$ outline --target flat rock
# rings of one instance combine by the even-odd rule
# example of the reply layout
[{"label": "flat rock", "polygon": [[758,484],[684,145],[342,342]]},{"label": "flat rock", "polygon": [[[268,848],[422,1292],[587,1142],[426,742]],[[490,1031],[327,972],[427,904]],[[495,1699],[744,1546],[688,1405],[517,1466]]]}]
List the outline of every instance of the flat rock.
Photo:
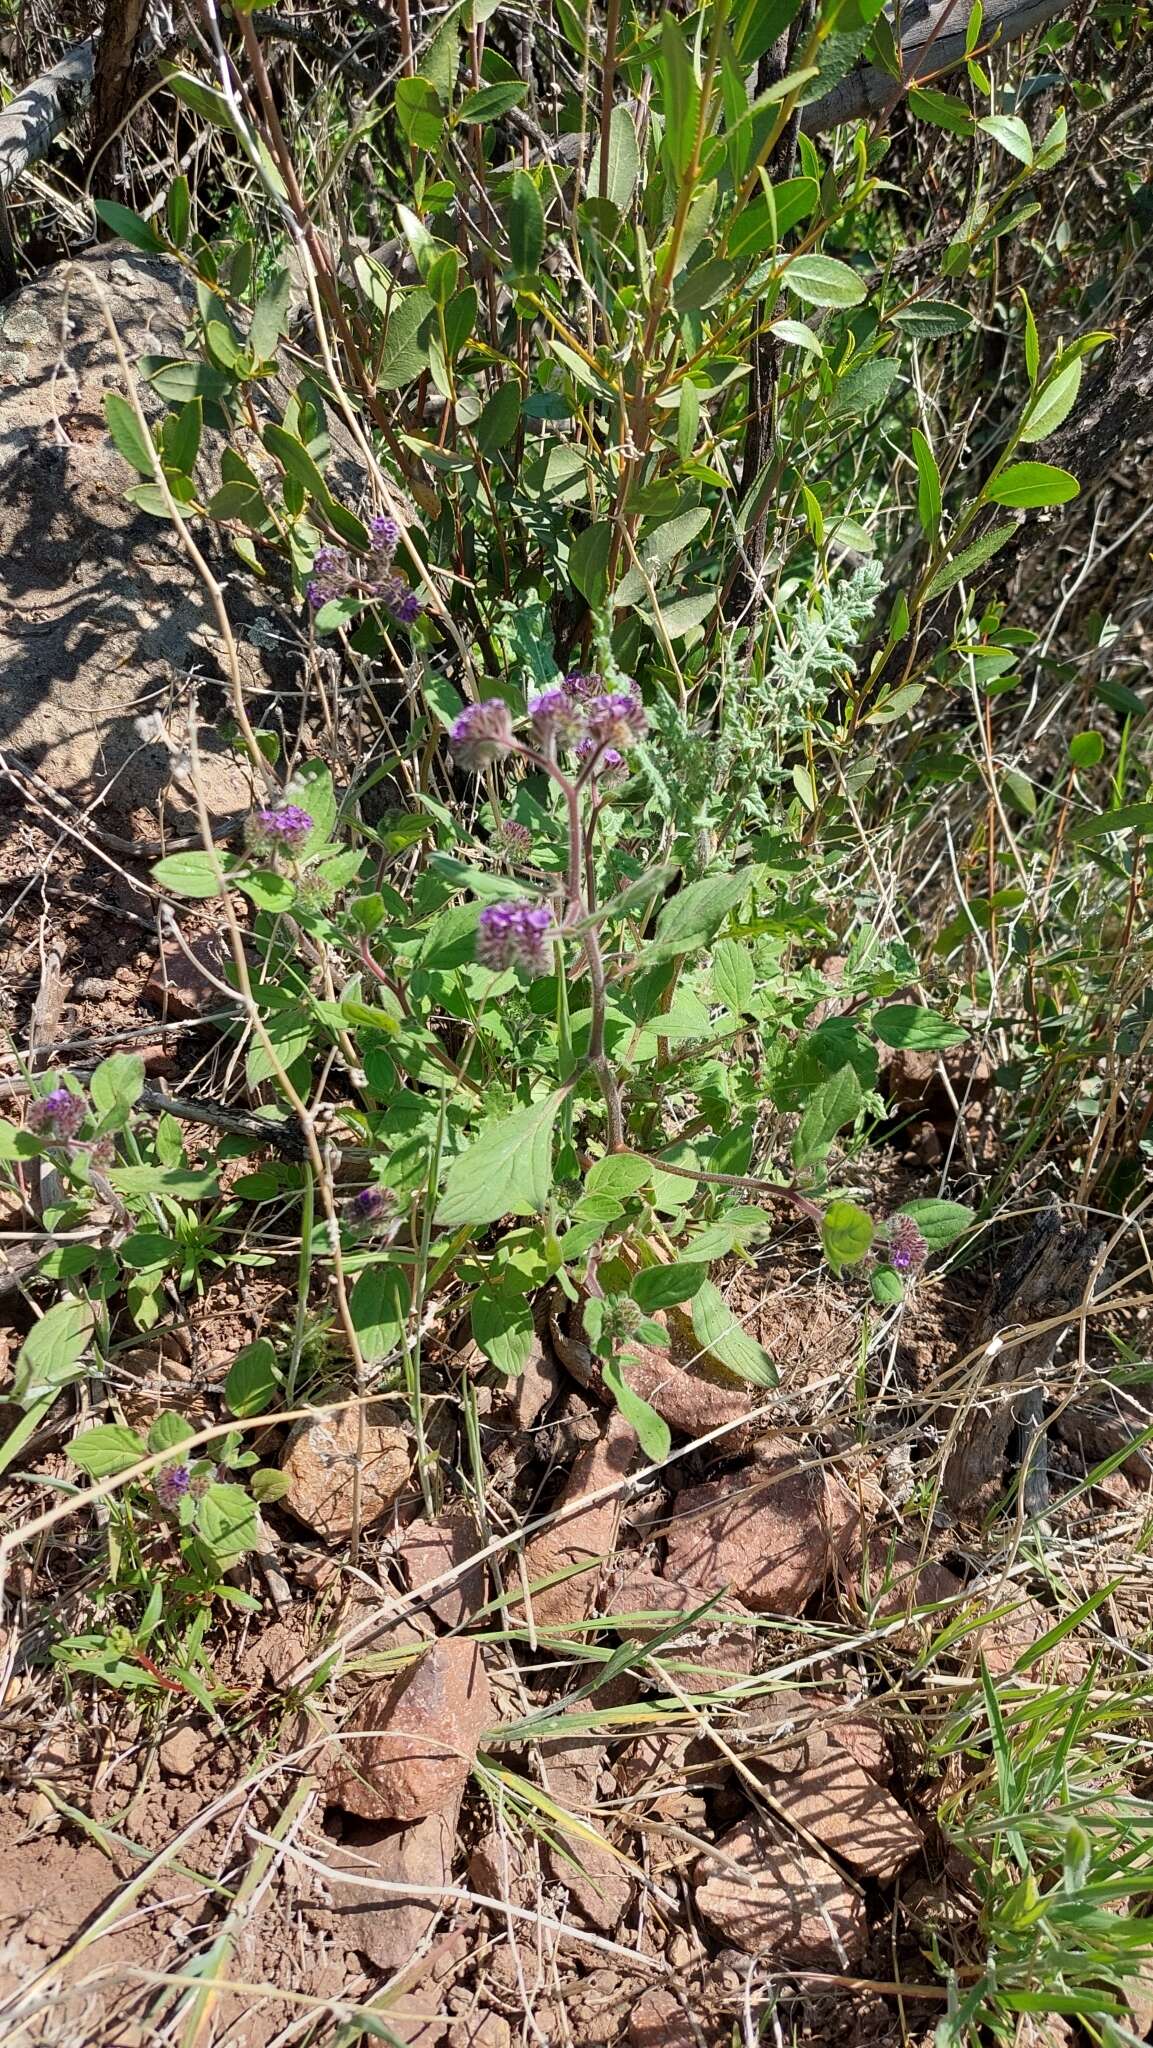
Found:
[{"label": "flat rock", "polygon": [[[777,1964],[836,1971],[860,1961],[868,1938],[863,1900],[830,1863],[801,1844],[773,1836],[758,1815],[751,1814],[721,1837],[715,1846],[727,1862],[706,1854],[695,1865],[696,1903],[701,1914],[728,1944]],[[735,1864],[748,1874],[744,1883],[730,1866]]]},{"label": "flat rock", "polygon": [[664,1577],[717,1592],[728,1590],[753,1611],[798,1615],[825,1578],[831,1557],[850,1547],[855,1526],[855,1509],[839,1481],[818,1471],[801,1471],[798,1452],[781,1440],[780,1447],[769,1446],[751,1463],[731,1476],[686,1489],[677,1496],[668,1527]]},{"label": "flat rock", "polygon": [[801,1773],[771,1775],[771,1794],[792,1822],[812,1835],[856,1871],[884,1885],[891,1883],[899,1871],[923,1847],[921,1833],[902,1807],[837,1742],[830,1742],[823,1759],[812,1761]]},{"label": "flat rock", "polygon": [[407,1669],[370,1687],[342,1734],[340,1755],[327,1789],[330,1802],[364,1819],[409,1821],[450,1810],[459,1798],[472,1767],[481,1734],[495,1719],[490,1689],[477,1643],[463,1638],[450,1638],[433,1642]]},{"label": "flat rock", "polygon": [[[189,675],[200,679],[201,781],[211,814],[243,810],[251,802],[252,778],[217,733],[226,707],[224,654],[207,594],[171,525],[125,503],[125,490],[141,480],[111,445],[102,407],[107,390],[123,391],[123,378],[100,301],[106,298],[130,364],[147,354],[182,356],[191,303],[189,284],[178,265],[111,242],[46,268],[0,309],[0,541],[5,603],[0,609],[0,659],[5,677],[0,743],[52,786],[87,801],[111,782],[110,803],[119,811],[168,809],[180,827],[194,826],[184,716]],[[227,587],[243,682],[253,699],[278,681],[254,637],[268,598],[256,601],[227,545],[201,530],[197,539]],[[137,385],[146,413],[160,406],[146,383]]]},{"label": "flat rock", "polygon": [[324,1842],[319,1856],[342,1880],[329,1884],[317,1875],[316,1884],[324,1903],[307,1907],[311,1922],[336,1934],[347,1949],[357,1950],[389,1976],[405,1967],[441,1910],[436,1898],[394,1896],[374,1887],[383,1882],[420,1888],[451,1885],[456,1819],[456,1807],[402,1827],[351,1826],[342,1842]]},{"label": "flat rock", "polygon": [[232,951],[224,938],[213,935],[194,940],[186,952],[174,942],[166,945],[150,972],[142,992],[145,999],[171,1018],[185,1020],[228,1005],[228,1000],[207,977],[227,983]]},{"label": "flat rock", "polygon": [[[542,1587],[531,1594],[533,1614],[538,1625],[557,1626],[583,1619],[595,1609],[600,1567],[610,1560],[615,1544],[621,1506],[619,1493],[546,1529],[529,1541],[524,1552],[524,1578],[530,1586],[578,1566],[583,1568],[555,1585]],[[630,1471],[637,1448],[637,1436],[615,1409],[608,1418],[602,1436],[576,1457],[556,1508],[561,1511],[586,1496],[623,1480]]]},{"label": "flat rock", "polygon": [[489,2011],[472,2014],[455,2021],[448,2031],[448,2048],[511,2048],[512,2036],[508,2021],[502,2015]]},{"label": "flat rock", "polygon": [[[672,1582],[651,1573],[633,1573],[614,1589],[608,1608],[618,1635],[642,1644],[667,1633],[677,1614],[689,1614],[713,1599],[713,1610],[661,1644],[659,1656],[668,1663],[679,1685],[689,1692],[712,1691],[752,1674],[756,1665],[758,1640],[749,1611],[731,1598],[717,1598],[700,1588]],[[625,1619],[653,1615],[653,1620]]]},{"label": "flat rock", "polygon": [[354,1473],[360,1457],[360,1520],[363,1527],[383,1517],[393,1506],[407,1485],[411,1461],[407,1437],[391,1420],[392,1411],[383,1404],[373,1402],[364,1411],[363,1439],[360,1434],[359,1411],[355,1405],[299,1423],[292,1431],[281,1464],[290,1484],[282,1502],[298,1519],[330,1541],[346,1538],[353,1528]]},{"label": "flat rock", "polygon": [[[482,1545],[476,1521],[468,1509],[451,1509],[444,1512],[434,1524],[418,1518],[405,1529],[397,1553],[409,1589],[414,1593],[443,1573],[466,1562]],[[449,1629],[458,1627],[484,1605],[487,1598],[487,1577],[484,1565],[478,1565],[446,1589],[428,1595],[425,1605]]]},{"label": "flat rock", "polygon": [[160,1765],[166,1776],[183,1779],[192,1776],[195,1772],[201,1752],[203,1739],[200,1733],[191,1727],[177,1730],[162,1742],[158,1754]]},{"label": "flat rock", "polygon": [[644,1993],[633,2007],[629,2019],[627,2037],[629,2048],[699,2048],[699,2034],[689,2020],[681,2003],[673,1993],[660,1987],[654,1987]]},{"label": "flat rock", "polygon": [[600,1771],[606,1755],[605,1745],[594,1738],[575,1738],[541,1743],[542,1774],[549,1796],[583,1827],[567,1829],[562,1821],[549,1823],[563,1838],[563,1851],[543,1842],[540,1861],[550,1876],[567,1890],[571,1901],[586,1924],[603,1933],[615,1933],[631,1904],[635,1884],[627,1866],[610,1848],[590,1839],[586,1829],[603,1835],[607,1821],[598,1812]]}]

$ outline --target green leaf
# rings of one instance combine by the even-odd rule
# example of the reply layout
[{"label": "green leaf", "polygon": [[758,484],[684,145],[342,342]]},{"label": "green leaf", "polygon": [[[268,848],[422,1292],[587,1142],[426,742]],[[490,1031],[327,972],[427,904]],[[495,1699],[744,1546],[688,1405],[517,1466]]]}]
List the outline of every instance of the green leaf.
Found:
[{"label": "green leaf", "polygon": [[556,1117],[566,1092],[562,1090],[494,1120],[449,1167],[436,1221],[444,1225],[493,1223],[505,1215],[532,1215],[544,1210],[552,1180],[552,1136]]},{"label": "green leaf", "polygon": [[753,879],[752,870],[704,877],[687,885],[663,907],[658,918],[654,940],[644,948],[643,958],[646,965],[693,951],[706,944],[749,889]]},{"label": "green leaf", "polygon": [[903,1301],[905,1297],[904,1283],[896,1271],[889,1266],[880,1266],[874,1270],[870,1277],[870,1290],[874,1299],[879,1305],[886,1306],[894,1305]]},{"label": "green leaf", "polygon": [[288,1474],[274,1468],[258,1468],[249,1476],[249,1484],[252,1496],[259,1505],[271,1504],[283,1498],[290,1489],[291,1482]]},{"label": "green leaf", "polygon": [[287,475],[294,478],[324,509],[329,506],[331,495],[323,475],[315,461],[301,441],[276,424],[270,423],[263,428],[262,438],[265,446],[281,464]]},{"label": "green leaf", "polygon": [[150,480],[155,479],[159,465],[155,449],[150,439],[145,435],[132,405],[117,392],[107,392],[104,397],[104,409],[110,435],[118,453],[139,473]]},{"label": "green leaf", "polygon": [[225,1568],[260,1544],[255,1503],[245,1489],[235,1483],[213,1482],[196,1505],[195,1522],[197,1533],[217,1564]]},{"label": "green leaf", "polygon": [[729,229],[727,246],[732,258],[742,262],[750,262],[760,255],[776,248],[791,229],[814,212],[819,202],[820,188],[815,178],[802,177],[788,180],[771,187],[748,205],[735,219]]},{"label": "green leaf", "polygon": [[149,1451],[141,1437],[132,1429],[118,1425],[102,1425],[85,1431],[71,1442],[68,1454],[73,1463],[94,1479],[101,1479],[128,1469],[146,1457]]},{"label": "green leaf", "polygon": [[585,1188],[587,1195],[602,1195],[625,1199],[635,1194],[652,1179],[653,1168],[648,1161],[627,1153],[614,1153],[596,1161],[586,1175]]},{"label": "green leaf", "polygon": [[713,988],[718,998],[733,1015],[740,1016],[749,1012],[753,997],[756,975],[754,959],[748,946],[735,940],[721,939],[714,944],[712,955],[712,978]]},{"label": "green leaf", "polygon": [[145,1069],[143,1056],[132,1053],[112,1054],[100,1063],[91,1076],[89,1091],[94,1109],[101,1118],[117,1110],[127,1113],[138,1100],[145,1083]]},{"label": "green leaf", "polygon": [[508,80],[481,87],[466,95],[456,113],[456,123],[481,124],[498,118],[523,101],[527,92],[527,85],[521,80]]},{"label": "green leaf", "polygon": [[631,1286],[632,1299],[648,1313],[690,1300],[697,1294],[707,1278],[706,1264],[686,1261],[652,1267],[636,1273]]},{"label": "green leaf", "polygon": [[862,1105],[863,1098],[860,1081],[852,1065],[845,1064],[834,1072],[813,1091],[803,1113],[792,1147],[794,1163],[799,1167],[815,1164],[822,1159],[841,1129],[854,1121]]},{"label": "green leaf", "polygon": [[189,182],[186,176],[180,174],[174,179],[167,196],[165,213],[169,239],[176,249],[182,249],[187,239],[191,210],[191,198]]},{"label": "green leaf", "polygon": [[194,1431],[185,1418],[172,1411],[162,1411],[155,1419],[150,1428],[147,1441],[148,1452],[173,1451],[193,1436]]},{"label": "green leaf", "polygon": [[143,252],[150,254],[164,253],[166,245],[164,240],[151,225],[130,209],[113,201],[99,198],[92,201],[94,210],[100,220],[117,236]]},{"label": "green leaf", "polygon": [[695,145],[700,95],[700,88],[694,71],[683,28],[673,13],[665,8],[661,14],[659,75],[662,87],[662,109],[664,116],[663,150],[678,180],[687,167]]},{"label": "green leaf", "polygon": [[538,271],[544,247],[545,225],[542,202],[534,180],[527,172],[520,170],[513,175],[507,214],[511,267],[513,278],[530,278]]},{"label": "green leaf", "polygon": [[487,455],[498,451],[512,440],[519,424],[521,412],[521,387],[514,381],[498,386],[486,403],[475,424],[474,434],[481,451]]},{"label": "green leaf", "polygon": [[888,1047],[928,1050],[952,1046],[967,1041],[968,1033],[960,1026],[950,1023],[936,1013],[922,1006],[907,1004],[885,1006],[876,1013],[872,1024],[876,1035]]},{"label": "green leaf", "polygon": [[1104,756],[1105,744],[1102,734],[1094,730],[1089,730],[1075,735],[1070,739],[1068,751],[1071,764],[1079,769],[1091,768],[1099,763]]},{"label": "green leaf", "polygon": [[671,1447],[671,1433],[668,1426],[647,1401],[631,1388],[623,1376],[622,1367],[628,1363],[627,1352],[621,1360],[611,1358],[603,1361],[601,1368],[603,1382],[612,1395],[621,1414],[635,1431],[643,1453],[650,1463],[661,1463],[667,1458]]},{"label": "green leaf", "polygon": [[826,1259],[835,1272],[859,1262],[867,1253],[873,1240],[874,1226],[871,1217],[860,1207],[848,1201],[833,1201],[825,1212],[821,1227],[822,1243]]},{"label": "green leaf", "polygon": [[941,565],[931,579],[924,593],[924,602],[928,602],[944,593],[990,560],[1019,531],[1015,521],[996,527],[966,548],[957,556]]},{"label": "green leaf", "polygon": [[942,1199],[928,1198],[902,1204],[899,1214],[908,1217],[914,1222],[932,1251],[943,1249],[965,1233],[976,1221],[972,1212],[961,1204]]},{"label": "green leaf", "polygon": [[474,1341],[494,1366],[512,1378],[521,1374],[532,1357],[536,1341],[532,1308],[527,1296],[511,1287],[485,1283],[478,1289],[471,1303],[471,1328]]},{"label": "green leaf", "polygon": [[[426,325],[433,313],[433,303],[430,295],[422,286],[402,291],[392,285],[387,330],[374,376],[378,390],[387,392],[398,389],[411,382],[427,368],[429,355]],[[359,258],[353,267],[358,269]]]},{"label": "green leaf", "polygon": [[273,1409],[279,1389],[279,1379],[276,1367],[276,1351],[267,1339],[258,1339],[242,1349],[232,1362],[225,1381],[224,1398],[230,1413],[238,1417],[259,1415]]},{"label": "green leaf", "polygon": [[707,1279],[692,1299],[691,1316],[693,1330],[702,1348],[737,1377],[764,1387],[775,1387],[780,1376],[770,1357],[760,1344],[747,1333],[736,1319],[716,1285]]},{"label": "green leaf", "polygon": [[54,1304],[32,1328],[18,1354],[14,1370],[13,1395],[19,1405],[25,1407],[43,1398],[76,1376],[90,1339],[94,1318],[93,1311],[87,1302],[69,1300]]},{"label": "green leaf", "polygon": [[174,414],[166,415],[162,425],[162,444],[164,461],[167,466],[191,477],[198,457],[203,423],[203,402],[198,396],[188,401]]},{"label": "green leaf", "polygon": [[1076,839],[1097,838],[1120,832],[1135,832],[1143,836],[1153,832],[1153,802],[1146,802],[1117,808],[1078,820],[1071,830]]},{"label": "green leaf", "polygon": [[592,147],[592,164],[588,184],[588,196],[608,199],[623,216],[628,213],[640,170],[640,154],[634,118],[629,106],[619,103],[613,106],[610,117],[605,192],[600,191],[600,158],[599,137]]},{"label": "green leaf", "polygon": [[248,347],[253,360],[258,363],[274,358],[280,338],[288,329],[292,283],[291,274],[285,266],[276,268],[257,300],[249,330]]},{"label": "green leaf", "polygon": [[782,272],[781,282],[803,302],[825,307],[842,308],[860,305],[867,297],[865,283],[849,266],[837,259],[820,254],[808,254],[793,259]]},{"label": "green leaf", "polygon": [[399,1266],[389,1263],[381,1263],[367,1268],[358,1276],[348,1304],[366,1364],[378,1363],[394,1354],[402,1343],[411,1304],[411,1292],[407,1276]]},{"label": "green leaf", "polygon": [[398,123],[409,145],[417,150],[432,153],[438,148],[444,125],[444,117],[440,99],[433,85],[425,78],[417,76],[399,79],[396,87],[395,106]]},{"label": "green leaf", "polygon": [[154,880],[175,894],[195,899],[204,899],[219,895],[218,860],[206,852],[190,851],[169,856],[156,863],[151,871]]},{"label": "green leaf", "polygon": [[973,316],[968,310],[950,302],[925,299],[900,309],[891,315],[892,324],[902,332],[921,338],[932,338],[966,332],[973,326]]},{"label": "green leaf", "polygon": [[1007,151],[1026,166],[1032,164],[1034,155],[1032,140],[1026,124],[1019,116],[1005,115],[990,115],[978,120],[977,127],[996,141]]},{"label": "green leaf", "polygon": [[940,528],[942,509],[942,492],[939,468],[928,440],[917,428],[910,429],[918,477],[918,516],[923,531],[929,540],[935,540]]},{"label": "green leaf", "polygon": [[164,1194],[183,1200],[201,1199],[217,1193],[220,1187],[215,1167],[195,1170],[146,1165],[133,1165],[110,1169],[107,1178],[114,1191],[130,1196]]},{"label": "green leaf", "polygon": [[968,109],[957,96],[932,88],[911,88],[907,95],[908,108],[914,116],[954,133],[969,135],[973,133],[973,118]]},{"label": "green leaf", "polygon": [[614,531],[611,521],[601,521],[593,524],[577,535],[571,543],[569,553],[569,576],[575,587],[595,610],[603,605],[608,592],[607,568]]},{"label": "green leaf", "polygon": [[1031,444],[1042,440],[1057,429],[1070,413],[1077,398],[1083,373],[1083,357],[1076,356],[1058,366],[1042,383],[1027,407],[1017,437],[1023,442]]},{"label": "green leaf", "polygon": [[1037,811],[1037,797],[1032,783],[1029,778],[1022,773],[1012,769],[1003,769],[1000,773],[1000,784],[1014,806],[1028,816],[1035,816]]},{"label": "green leaf", "polygon": [[1079,482],[1070,472],[1062,468],[1038,462],[1024,462],[1010,465],[989,483],[982,494],[986,500],[1013,508],[1031,508],[1061,504],[1079,495]]}]

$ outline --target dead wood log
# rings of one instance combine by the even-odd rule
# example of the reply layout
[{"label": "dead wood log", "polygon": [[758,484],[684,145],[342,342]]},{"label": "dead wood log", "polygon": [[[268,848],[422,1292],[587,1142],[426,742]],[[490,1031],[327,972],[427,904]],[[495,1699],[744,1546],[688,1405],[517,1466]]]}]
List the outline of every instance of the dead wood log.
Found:
[{"label": "dead wood log", "polygon": [[59,63],[20,91],[0,113],[0,194],[46,154],[53,140],[85,108],[91,96],[94,73],[95,41],[90,39],[70,50]]}]

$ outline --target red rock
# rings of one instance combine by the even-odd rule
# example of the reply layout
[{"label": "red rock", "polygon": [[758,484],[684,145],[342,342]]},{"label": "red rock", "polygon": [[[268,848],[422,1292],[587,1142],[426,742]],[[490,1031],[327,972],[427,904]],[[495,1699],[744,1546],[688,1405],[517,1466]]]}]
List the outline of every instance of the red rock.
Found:
[{"label": "red rock", "polygon": [[815,1471],[800,1471],[798,1453],[781,1441],[736,1474],[680,1492],[669,1523],[665,1577],[716,1591],[727,1590],[755,1611],[798,1615],[825,1577],[831,1555],[849,1547],[855,1526],[855,1509],[838,1481]]},{"label": "red rock", "polygon": [[[397,1553],[411,1592],[415,1592],[447,1571],[462,1564],[482,1546],[475,1519],[466,1509],[447,1510],[435,1524],[420,1519],[410,1524],[404,1533]],[[425,1604],[447,1628],[456,1628],[485,1604],[487,1593],[485,1566],[479,1565],[444,1590],[429,1594]]]},{"label": "red rock", "polygon": [[921,1833],[898,1803],[862,1769],[839,1743],[830,1742],[826,1755],[795,1775],[772,1774],[771,1794],[788,1818],[863,1875],[887,1885],[922,1848]]},{"label": "red rock", "polygon": [[508,2021],[501,2015],[488,2011],[473,2014],[455,2021],[448,2032],[448,2048],[511,2048],[512,2035]]},{"label": "red rock", "polygon": [[[620,1514],[620,1491],[603,1501],[571,1515],[529,1540],[524,1553],[524,1579],[531,1587],[577,1565],[585,1568],[552,1586],[543,1586],[531,1594],[533,1615],[538,1626],[561,1626],[587,1617],[595,1605],[600,1569],[612,1556]],[[609,1415],[602,1437],[575,1457],[567,1483],[556,1505],[558,1511],[627,1477],[638,1445],[635,1434],[616,1410]],[[515,1603],[510,1587],[510,1605]]]},{"label": "red rock", "polygon": [[564,1383],[560,1368],[552,1354],[536,1339],[523,1371],[510,1392],[511,1413],[517,1432],[529,1432],[542,1414],[558,1395]]},{"label": "red rock", "polygon": [[631,2048],[699,2048],[700,2036],[689,2020],[681,2003],[672,1992],[656,1987],[644,1993],[634,2006],[630,2015],[627,2036]]},{"label": "red rock", "polygon": [[389,1976],[405,1967],[441,1910],[436,1898],[392,1896],[375,1887],[382,1882],[419,1887],[446,1887],[451,1884],[456,1818],[456,1807],[402,1827],[355,1829],[351,1838],[340,1843],[325,1841],[319,1856],[343,1881],[330,1883],[316,1876],[326,1903],[308,1908],[308,1919],[337,1935],[346,1948],[359,1951]]},{"label": "red rock", "polygon": [[364,1527],[379,1519],[391,1509],[407,1485],[411,1462],[407,1438],[392,1422],[392,1412],[384,1403],[372,1403],[364,1409],[363,1436],[360,1431],[359,1410],[355,1404],[298,1424],[292,1432],[280,1464],[290,1483],[282,1503],[302,1522],[330,1540],[345,1539],[353,1530],[354,1474],[360,1457],[360,1523]]},{"label": "red rock", "polygon": [[[689,1692],[710,1691],[733,1683],[755,1670],[758,1642],[750,1613],[729,1597],[720,1600],[696,1587],[674,1584],[651,1573],[634,1573],[614,1590],[607,1612],[619,1636],[644,1643],[667,1632],[676,1613],[691,1613],[713,1599],[713,1611],[662,1644],[658,1655],[669,1662],[678,1684]],[[628,1615],[660,1614],[664,1609],[664,1618],[648,1622],[623,1620]]]},{"label": "red rock", "polygon": [[436,1641],[402,1672],[371,1687],[342,1735],[340,1756],[327,1792],[332,1803],[365,1819],[410,1821],[450,1809],[462,1791],[474,1761],[480,1735],[495,1719],[489,1686],[477,1643],[461,1637]]},{"label": "red rock", "polygon": [[748,1882],[741,1881],[731,1869],[708,1854],[699,1859],[694,1872],[697,1907],[704,1918],[733,1946],[776,1964],[837,1971],[860,1961],[868,1938],[863,1900],[828,1861],[803,1845],[772,1833],[758,1815],[751,1814],[727,1832],[715,1845],[728,1862],[748,1871]]}]

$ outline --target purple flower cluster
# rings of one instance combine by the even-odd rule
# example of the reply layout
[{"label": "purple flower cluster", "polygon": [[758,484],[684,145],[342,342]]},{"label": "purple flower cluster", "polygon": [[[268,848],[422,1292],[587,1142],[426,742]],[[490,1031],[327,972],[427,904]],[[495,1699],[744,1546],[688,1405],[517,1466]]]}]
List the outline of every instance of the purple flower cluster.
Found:
[{"label": "purple flower cluster", "polygon": [[894,1270],[903,1274],[918,1270],[926,1262],[929,1247],[923,1235],[912,1218],[906,1215],[898,1215],[891,1219],[887,1227],[888,1259]]},{"label": "purple flower cluster", "polygon": [[350,1200],[347,1211],[348,1219],[356,1228],[369,1229],[391,1221],[397,1211],[397,1198],[392,1190],[379,1185],[372,1185],[361,1190]]},{"label": "purple flower cluster", "polygon": [[606,690],[602,675],[574,672],[566,676],[561,684],[532,700],[529,710],[536,745],[549,756],[561,749],[573,750],[581,764],[593,763],[593,773],[603,780],[623,781],[628,773],[622,755],[630,744],[645,735],[648,721],[639,694],[633,689],[615,692]]},{"label": "purple flower cluster", "polygon": [[30,1102],[26,1112],[26,1125],[33,1133],[48,1139],[67,1141],[75,1137],[87,1115],[87,1104],[84,1098],[65,1087],[61,1086]]},{"label": "purple flower cluster", "polygon": [[175,1512],[179,1507],[181,1501],[189,1492],[192,1485],[192,1474],[187,1464],[174,1464],[162,1468],[158,1471],[153,1483],[153,1491],[158,1504],[165,1512]]},{"label": "purple flower cluster", "polygon": [[494,846],[513,858],[525,858],[532,850],[532,834],[527,827],[515,820],[504,820],[495,830],[492,836]]},{"label": "purple flower cluster", "polygon": [[510,710],[502,699],[492,698],[466,707],[455,720],[450,730],[450,741],[458,758],[466,768],[479,770],[499,758],[511,747],[514,738]]},{"label": "purple flower cluster", "polygon": [[313,819],[309,813],[293,802],[261,809],[247,819],[244,834],[246,849],[254,855],[266,857],[277,852],[296,855],[313,829]]},{"label": "purple flower cluster", "polygon": [[549,906],[517,902],[506,902],[488,905],[480,915],[475,956],[480,965],[498,971],[516,968],[531,979],[546,974],[552,968],[551,944],[557,933]]},{"label": "purple flower cluster", "polygon": [[561,686],[549,690],[533,699],[528,708],[535,744],[545,753],[577,747],[584,738],[588,729],[586,713],[579,702]]},{"label": "purple flower cluster", "polygon": [[386,515],[375,515],[369,522],[369,542],[374,560],[368,569],[352,560],[346,549],[328,544],[321,547],[314,558],[312,579],[307,586],[307,599],[311,608],[316,611],[333,599],[349,595],[381,602],[399,623],[410,626],[420,615],[424,607],[420,596],[393,570],[392,559],[400,537],[400,529],[396,520]]}]

